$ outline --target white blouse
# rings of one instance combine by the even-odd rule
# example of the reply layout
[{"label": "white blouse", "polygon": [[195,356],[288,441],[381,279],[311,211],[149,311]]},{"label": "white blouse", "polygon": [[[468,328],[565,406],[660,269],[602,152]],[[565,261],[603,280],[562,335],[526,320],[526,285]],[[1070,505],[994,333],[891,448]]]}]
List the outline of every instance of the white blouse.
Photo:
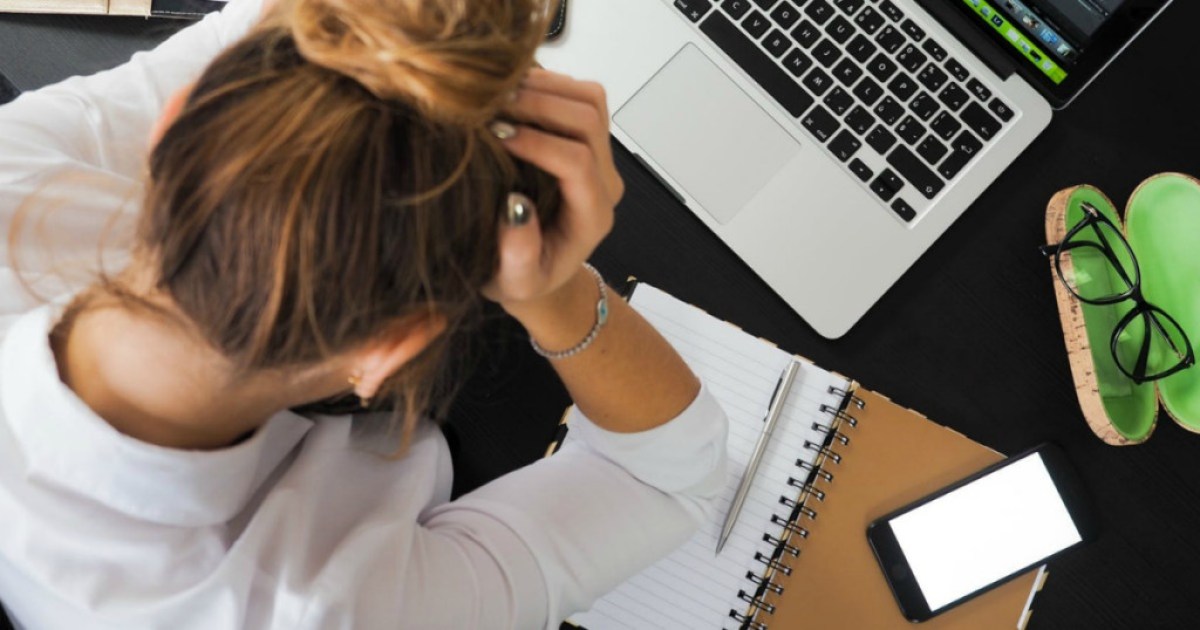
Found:
[{"label": "white blouse", "polygon": [[[246,441],[220,451],[182,451],[143,443],[118,432],[91,411],[60,381],[47,337],[59,310],[24,298],[12,269],[0,265],[0,599],[19,628],[148,628],[212,630],[230,628],[549,628],[683,542],[703,520],[724,480],[726,417],[706,390],[674,421],[640,434],[611,434],[574,411],[572,430],[580,438],[555,456],[523,468],[450,503],[451,465],[445,439],[432,424],[420,427],[408,454],[396,461],[363,450],[356,427],[370,425],[371,418],[306,417],[281,412]],[[96,242],[119,207],[125,220],[134,214],[150,130],[167,95],[197,76],[209,60],[248,29],[259,13],[261,0],[234,0],[223,13],[209,17],[115,70],[67,81],[23,96],[0,110],[0,221],[7,236],[20,206],[35,199],[21,232],[21,261],[43,293],[60,294],[73,285],[37,281],[37,273],[53,270],[60,279],[81,260],[94,267]],[[106,243],[119,254],[128,237],[121,220]],[[47,257],[43,234],[67,257]],[[8,243],[0,251],[7,266]]]}]

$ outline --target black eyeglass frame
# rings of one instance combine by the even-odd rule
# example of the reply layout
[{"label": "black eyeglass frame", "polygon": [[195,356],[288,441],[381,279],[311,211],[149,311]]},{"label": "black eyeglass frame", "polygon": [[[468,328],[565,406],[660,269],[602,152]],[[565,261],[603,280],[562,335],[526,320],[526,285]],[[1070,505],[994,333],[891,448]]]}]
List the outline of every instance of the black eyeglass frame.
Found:
[{"label": "black eyeglass frame", "polygon": [[[1056,272],[1064,287],[1079,301],[1094,305],[1110,305],[1133,299],[1135,305],[1116,325],[1110,338],[1110,351],[1119,370],[1137,384],[1165,378],[1193,366],[1195,362],[1195,352],[1185,330],[1174,318],[1157,306],[1147,301],[1142,294],[1140,266],[1131,246],[1125,238],[1121,229],[1088,202],[1081,202],[1081,208],[1086,216],[1066,234],[1062,242],[1040,246],[1040,252],[1047,258],[1053,257]],[[1066,278],[1062,266],[1062,252],[1087,246],[1099,249],[1129,288],[1121,294],[1095,299],[1081,296]],[[1118,354],[1118,344],[1121,334],[1140,315],[1147,321],[1145,338],[1142,343],[1133,372],[1126,369]],[[1157,374],[1145,374],[1152,342],[1151,323],[1181,359],[1177,364]],[[1110,227],[1128,253],[1135,277],[1130,278],[1112,246],[1102,232],[1094,226],[1101,223]],[[1187,351],[1181,352],[1159,318],[1169,321],[1181,335]],[[1074,237],[1088,227],[1092,227],[1100,245],[1087,241],[1073,241]]]}]

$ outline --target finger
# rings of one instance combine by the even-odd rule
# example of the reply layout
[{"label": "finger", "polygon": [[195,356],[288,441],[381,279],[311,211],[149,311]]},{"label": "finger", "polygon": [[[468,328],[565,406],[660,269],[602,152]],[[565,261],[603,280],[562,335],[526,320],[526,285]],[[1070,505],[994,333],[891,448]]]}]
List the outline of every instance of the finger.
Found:
[{"label": "finger", "polygon": [[531,208],[530,220],[520,226],[503,221],[498,234],[499,266],[495,277],[485,292],[495,299],[525,300],[532,296],[544,282],[542,264],[543,242],[541,227],[536,210]]},{"label": "finger", "polygon": [[535,68],[530,71],[521,84],[524,88],[556,94],[575,100],[593,104],[607,120],[609,112],[606,93],[604,89],[599,83],[588,81],[581,81],[567,75],[542,69]]},{"label": "finger", "polygon": [[[515,99],[506,110],[507,114],[515,118],[536,124],[551,131],[577,139],[583,139],[592,148],[606,188],[616,200],[623,196],[624,184],[615,166],[610,135],[610,123],[606,113],[602,110],[558,93],[548,92],[526,87],[518,91]],[[564,75],[555,75],[555,81],[560,79],[569,85],[577,82]],[[604,102],[602,93],[598,101]]]},{"label": "finger", "polygon": [[504,112],[515,119],[524,122],[534,124],[546,130],[575,139],[587,142],[598,156],[603,156],[610,148],[608,140],[609,131],[607,119],[591,104],[563,97],[553,93],[524,89],[519,91],[516,100],[506,107]]},{"label": "finger", "polygon": [[560,188],[567,202],[589,205],[595,198],[598,175],[596,169],[596,158],[590,146],[584,142],[537,129],[526,125],[517,125],[515,135],[502,141],[503,145],[516,157],[540,168],[558,179]]},{"label": "finger", "polygon": [[612,209],[616,200],[610,197],[607,183],[603,180],[592,149],[582,142],[526,126],[518,126],[516,135],[503,141],[504,146],[516,157],[530,163],[557,178],[565,207],[570,210],[561,215],[559,222],[568,240],[599,241],[607,231],[612,221]]}]

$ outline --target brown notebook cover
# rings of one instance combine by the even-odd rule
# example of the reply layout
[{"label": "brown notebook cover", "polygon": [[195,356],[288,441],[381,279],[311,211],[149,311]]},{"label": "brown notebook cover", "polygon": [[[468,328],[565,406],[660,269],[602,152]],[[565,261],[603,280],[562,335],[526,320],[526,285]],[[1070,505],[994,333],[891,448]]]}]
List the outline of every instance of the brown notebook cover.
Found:
[{"label": "brown notebook cover", "polygon": [[869,522],[1002,459],[1001,455],[878,394],[860,388],[854,393],[864,402],[864,408],[848,407],[846,412],[859,420],[854,427],[843,421],[840,430],[850,438],[847,445],[835,443],[833,450],[842,456],[839,464],[828,459],[822,467],[834,476],[830,483],[819,477],[813,486],[827,493],[823,503],[811,498],[805,503],[817,511],[816,519],[801,518],[800,525],[810,532],[806,540],[793,535],[790,543],[802,549],[798,557],[783,555],[783,563],[792,567],[791,577],[776,573],[770,578],[784,589],[781,596],[767,591],[766,602],[776,607],[773,615],[760,611],[755,619],[773,630],[797,628],[876,630],[891,628],[1006,630],[1024,626],[1028,617],[1022,614],[1037,579],[1044,579],[1036,569],[990,592],[915,626],[903,617],[867,542],[866,532]]}]

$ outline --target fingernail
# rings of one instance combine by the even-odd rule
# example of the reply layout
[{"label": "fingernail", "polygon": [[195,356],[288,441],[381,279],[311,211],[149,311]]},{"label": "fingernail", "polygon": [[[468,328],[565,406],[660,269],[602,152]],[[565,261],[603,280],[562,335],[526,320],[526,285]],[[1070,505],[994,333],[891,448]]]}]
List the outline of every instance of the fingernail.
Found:
[{"label": "fingernail", "polygon": [[507,200],[507,207],[506,218],[508,223],[513,226],[519,227],[528,223],[535,209],[533,203],[528,197],[523,194],[514,192],[509,194]]},{"label": "fingernail", "polygon": [[513,125],[504,121],[495,121],[490,126],[491,133],[497,138],[501,140],[507,140],[513,138],[517,133],[517,128]]}]

